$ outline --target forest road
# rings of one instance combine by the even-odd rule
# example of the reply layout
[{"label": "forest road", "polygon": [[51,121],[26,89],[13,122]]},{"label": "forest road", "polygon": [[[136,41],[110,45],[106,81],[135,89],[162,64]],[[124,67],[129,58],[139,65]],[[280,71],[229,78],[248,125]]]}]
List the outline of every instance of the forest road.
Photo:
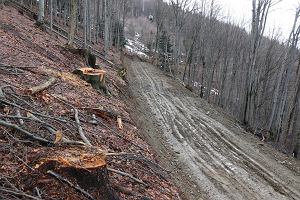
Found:
[{"label": "forest road", "polygon": [[133,109],[133,117],[140,129],[142,135],[157,153],[160,163],[169,170],[172,179],[181,191],[183,199],[197,200],[201,199],[208,200],[225,200],[229,199],[242,200],[271,200],[300,199],[300,175],[287,168],[275,160],[273,156],[261,153],[258,148],[260,141],[243,130],[235,121],[219,110],[214,108],[188,90],[178,82],[164,75],[162,71],[150,64],[134,60],[129,63],[128,68],[129,94],[131,105]]}]

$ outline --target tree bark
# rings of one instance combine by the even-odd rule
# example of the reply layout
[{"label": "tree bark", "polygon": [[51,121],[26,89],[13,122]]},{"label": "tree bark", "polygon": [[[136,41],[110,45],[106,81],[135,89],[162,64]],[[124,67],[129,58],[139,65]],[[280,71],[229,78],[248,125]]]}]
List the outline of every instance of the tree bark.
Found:
[{"label": "tree bark", "polygon": [[108,0],[104,0],[104,27],[105,25],[104,30],[104,49],[105,57],[109,56],[108,55],[109,43],[109,22],[108,5]]},{"label": "tree bark", "polygon": [[31,88],[28,90],[30,90],[32,95],[36,94],[48,88],[57,81],[56,80],[56,79],[52,77],[49,79],[49,80],[42,84]]},{"label": "tree bark", "polygon": [[76,27],[77,8],[77,1],[75,0],[71,0],[71,8],[70,25],[70,29],[68,41],[67,45],[70,47],[73,47],[74,40]]},{"label": "tree bark", "polygon": [[44,0],[39,0],[39,6],[38,21],[41,25],[42,24],[44,23],[44,19],[45,11],[44,12],[45,7]]}]

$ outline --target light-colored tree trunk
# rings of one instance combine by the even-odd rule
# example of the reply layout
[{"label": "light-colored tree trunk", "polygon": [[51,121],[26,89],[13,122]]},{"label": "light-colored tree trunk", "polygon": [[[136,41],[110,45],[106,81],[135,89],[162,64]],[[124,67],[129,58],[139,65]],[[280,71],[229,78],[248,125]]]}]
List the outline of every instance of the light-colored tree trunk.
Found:
[{"label": "light-colored tree trunk", "polygon": [[44,0],[39,0],[39,7],[38,18],[38,22],[41,24],[45,23],[44,22],[45,10],[44,12],[45,7]]},{"label": "light-colored tree trunk", "polygon": [[49,5],[50,3],[49,7],[50,5],[50,29],[52,32],[53,28],[53,0],[50,0]]},{"label": "light-colored tree trunk", "polygon": [[246,83],[247,86],[246,91],[246,96],[244,112],[244,123],[254,125],[255,102],[256,95],[255,90],[257,82],[256,83],[256,78],[258,74],[256,67],[258,52],[264,32],[268,15],[272,0],[252,0],[252,17],[251,40],[251,51],[249,57],[249,67],[247,72]]},{"label": "light-colored tree trunk", "polygon": [[89,0],[84,0],[84,9],[83,7],[84,11],[83,19],[84,33],[84,47],[86,50],[87,46],[87,13],[88,3],[87,1]]},{"label": "light-colored tree trunk", "polygon": [[[293,151],[297,142],[297,134],[295,130],[295,125],[297,122],[298,117],[299,117],[297,112],[298,110],[298,105],[300,102],[300,71],[299,73],[300,68],[300,64],[299,62],[298,67],[297,81],[295,94],[293,94],[293,95],[290,107],[291,109],[288,110],[288,112],[287,117],[288,115],[287,124],[287,128],[286,133],[282,140],[284,140],[282,142],[285,147],[289,147],[287,149],[287,153],[291,154]],[[299,59],[298,62],[300,61]]]},{"label": "light-colored tree trunk", "polygon": [[75,35],[76,25],[77,9],[77,0],[71,0],[71,9],[70,24],[70,28],[68,41],[67,45],[71,47],[73,46]]},{"label": "light-colored tree trunk", "polygon": [[109,21],[108,4],[108,0],[104,0],[104,26],[105,24],[104,31],[104,51],[106,57],[108,55],[109,43]]},{"label": "light-colored tree trunk", "polygon": [[[268,123],[266,130],[270,131],[273,123],[274,123],[275,113],[278,107],[278,102],[280,98],[281,97],[279,93],[281,84],[285,78],[284,76],[288,62],[289,53],[290,55],[291,53],[291,46],[293,43],[293,35],[296,30],[297,27],[296,27],[298,19],[299,19],[300,10],[298,7],[298,9],[296,12],[296,13],[293,25],[292,30],[290,34],[289,38],[287,42],[287,46],[288,50],[286,50],[286,52],[284,60],[285,61],[283,65],[281,66],[277,81],[276,82],[276,87],[274,93],[273,101],[272,104],[272,108]],[[294,38],[294,40],[296,39],[298,38]]]}]

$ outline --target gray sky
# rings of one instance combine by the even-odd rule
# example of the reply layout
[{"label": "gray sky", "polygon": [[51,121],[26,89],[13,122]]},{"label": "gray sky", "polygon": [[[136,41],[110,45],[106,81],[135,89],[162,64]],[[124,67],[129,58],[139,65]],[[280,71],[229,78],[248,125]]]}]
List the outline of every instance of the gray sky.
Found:
[{"label": "gray sky", "polygon": [[[271,8],[267,23],[267,26],[266,30],[265,35],[268,35],[272,31],[274,27],[282,33],[281,39],[287,38],[291,29],[292,24],[293,24],[295,9],[300,3],[300,0],[284,0]],[[225,15],[229,14],[235,22],[244,22],[245,28],[249,28],[251,21],[251,0],[217,0],[218,4],[221,6],[222,12]]]}]

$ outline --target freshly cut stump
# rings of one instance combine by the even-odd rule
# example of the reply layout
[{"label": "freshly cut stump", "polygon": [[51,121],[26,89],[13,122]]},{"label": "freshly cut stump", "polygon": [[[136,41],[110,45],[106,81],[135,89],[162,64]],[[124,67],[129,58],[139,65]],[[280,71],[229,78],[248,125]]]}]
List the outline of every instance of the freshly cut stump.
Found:
[{"label": "freshly cut stump", "polygon": [[105,84],[105,79],[106,71],[98,69],[88,68],[81,68],[74,70],[73,73],[78,75],[84,80],[92,85],[92,87],[98,90],[102,89],[105,93],[107,90]]},{"label": "freshly cut stump", "polygon": [[109,181],[109,177],[104,153],[92,153],[76,149],[78,150],[66,150],[62,152],[57,152],[56,156],[50,156],[49,158],[43,159],[34,167],[41,171],[46,173],[50,170],[58,174],[67,179],[75,185],[77,185],[84,190],[90,194],[96,199],[111,200],[118,200],[119,198],[115,193]]}]

